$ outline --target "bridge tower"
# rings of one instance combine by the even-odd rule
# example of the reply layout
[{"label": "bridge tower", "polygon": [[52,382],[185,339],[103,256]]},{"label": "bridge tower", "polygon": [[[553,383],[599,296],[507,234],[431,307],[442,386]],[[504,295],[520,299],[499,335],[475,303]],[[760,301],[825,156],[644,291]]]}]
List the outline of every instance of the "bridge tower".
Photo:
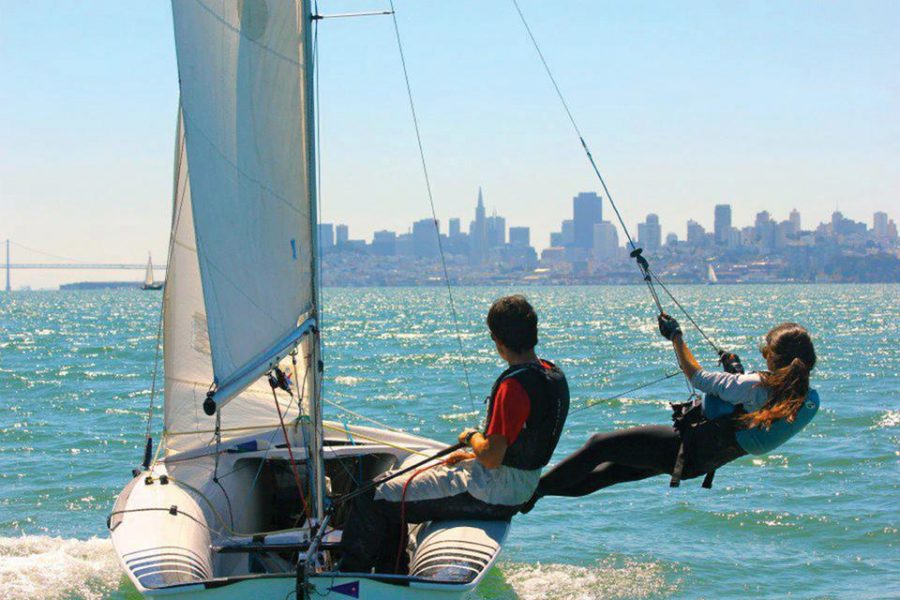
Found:
[{"label": "bridge tower", "polygon": [[5,290],[10,293],[11,290],[10,275],[10,241],[8,238],[6,241],[6,281]]}]

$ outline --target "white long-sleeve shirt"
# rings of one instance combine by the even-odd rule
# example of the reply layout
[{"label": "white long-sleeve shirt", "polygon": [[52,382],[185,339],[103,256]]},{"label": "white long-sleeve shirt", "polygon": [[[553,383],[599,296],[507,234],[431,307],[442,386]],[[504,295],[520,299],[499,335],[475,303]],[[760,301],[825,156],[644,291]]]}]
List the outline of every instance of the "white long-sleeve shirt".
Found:
[{"label": "white long-sleeve shirt", "polygon": [[[723,401],[734,406],[741,405],[747,413],[759,410],[768,402],[770,392],[761,383],[761,379],[759,373],[737,374],[700,370],[692,377],[691,381],[695,388],[709,395],[716,396]],[[732,411],[724,411],[704,401],[704,414],[710,419]]]}]

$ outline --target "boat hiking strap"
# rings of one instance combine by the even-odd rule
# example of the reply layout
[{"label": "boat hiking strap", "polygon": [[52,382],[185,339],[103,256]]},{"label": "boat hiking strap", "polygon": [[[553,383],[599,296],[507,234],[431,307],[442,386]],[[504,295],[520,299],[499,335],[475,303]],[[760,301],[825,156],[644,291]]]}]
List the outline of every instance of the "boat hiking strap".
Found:
[{"label": "boat hiking strap", "polygon": [[643,254],[643,249],[637,246],[627,227],[600,171],[589,147],[578,125],[543,53],[521,9],[517,0],[511,0],[530,40],[540,59],[546,73],[579,140],[594,173],[599,181],[606,196],[628,241],[631,250],[630,257],[634,259],[641,273],[642,278],[647,287],[658,313],[662,314],[664,310],[656,288],[657,284],[675,304],[702,336],[707,343],[711,345],[719,356],[723,352],[702,329],[687,311],[651,269],[648,260]]},{"label": "boat hiking strap", "polygon": [[467,391],[471,408],[475,409],[468,370],[457,313],[442,242],[440,234],[430,178],[427,166],[419,123],[417,115],[401,37],[393,0],[389,0],[391,16],[397,44],[413,124],[430,208],[434,226],[435,235],[441,263],[443,277],[448,297],[448,303],[453,320],[459,355],[459,361],[463,369]]}]

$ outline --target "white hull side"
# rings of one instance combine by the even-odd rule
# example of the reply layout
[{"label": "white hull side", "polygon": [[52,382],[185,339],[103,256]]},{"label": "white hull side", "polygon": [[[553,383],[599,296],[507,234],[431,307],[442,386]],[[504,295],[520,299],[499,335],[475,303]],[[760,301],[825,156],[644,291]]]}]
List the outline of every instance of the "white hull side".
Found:
[{"label": "white hull side", "polygon": [[[233,452],[234,448],[248,443],[246,438],[224,442],[221,448],[218,484],[213,481],[215,458],[206,452],[184,452],[133,479],[118,497],[110,519],[111,537],[123,569],[144,597],[201,598],[282,598],[295,590],[294,562],[279,562],[260,571],[245,551],[223,552],[223,547],[250,543],[256,531],[273,538],[265,543],[275,543],[287,539],[302,543],[309,534],[304,525],[279,533],[267,530],[266,508],[269,501],[257,480],[259,467],[240,467],[246,461],[263,459],[287,461],[286,449],[275,447],[285,440],[265,431],[255,439],[272,443],[267,450]],[[365,576],[318,574],[309,579],[317,593],[338,600],[342,598],[442,598],[460,598],[477,586],[496,560],[510,525],[503,521],[445,521],[412,530],[412,576]],[[394,457],[380,463],[384,469],[412,463],[442,447],[439,443],[403,433],[325,422],[329,433],[325,456],[327,463],[360,456]],[[298,429],[293,431],[291,442],[298,461],[304,464],[305,452]]]}]

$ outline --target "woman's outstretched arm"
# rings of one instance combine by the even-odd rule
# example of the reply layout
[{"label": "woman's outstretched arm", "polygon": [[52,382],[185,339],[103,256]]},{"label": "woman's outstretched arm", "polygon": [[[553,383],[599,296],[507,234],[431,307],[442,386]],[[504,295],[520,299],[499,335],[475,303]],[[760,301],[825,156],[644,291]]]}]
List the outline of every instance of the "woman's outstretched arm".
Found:
[{"label": "woman's outstretched arm", "polygon": [[702,370],[702,368],[686,344],[681,333],[678,333],[673,340],[673,345],[680,367],[688,378],[692,378],[698,372]]},{"label": "woman's outstretched arm", "polygon": [[662,313],[658,318],[659,327],[661,334],[672,342],[681,369],[690,380],[698,372],[702,370],[702,368],[684,341],[682,332],[678,323],[674,318],[664,313]]}]

